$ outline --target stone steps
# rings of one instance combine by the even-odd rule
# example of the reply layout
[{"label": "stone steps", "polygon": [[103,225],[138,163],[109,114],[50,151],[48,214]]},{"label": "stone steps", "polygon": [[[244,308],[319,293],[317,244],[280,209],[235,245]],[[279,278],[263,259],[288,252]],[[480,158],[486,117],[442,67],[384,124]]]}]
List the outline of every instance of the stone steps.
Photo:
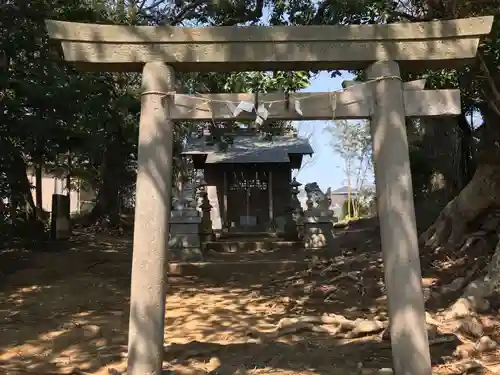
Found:
[{"label": "stone steps", "polygon": [[217,261],[197,262],[181,262],[169,263],[166,270],[168,276],[180,276],[185,277],[187,276],[205,278],[221,282],[248,277],[254,278],[259,275],[267,275],[282,272],[293,272],[305,270],[309,268],[309,262],[305,261],[294,261],[281,260],[277,261],[264,261],[242,262],[221,262]]},{"label": "stone steps", "polygon": [[303,248],[303,242],[299,241],[286,241],[275,238],[238,238],[230,238],[220,239],[217,241],[206,242],[204,246],[204,252],[213,251],[223,253],[228,253],[262,251],[267,251],[280,249],[285,250],[291,250],[299,248]]},{"label": "stone steps", "polygon": [[252,239],[250,238],[271,239],[275,239],[279,237],[277,233],[273,232],[240,232],[236,231],[234,232],[230,231],[228,232],[223,232],[218,234],[218,238],[221,239],[238,239],[245,238]]},{"label": "stone steps", "polygon": [[274,233],[260,232],[228,232],[219,234],[217,240],[208,242],[203,245],[203,255],[204,261],[172,261],[168,264],[166,272],[169,276],[198,277],[223,282],[229,280],[241,280],[283,272],[295,272],[304,270],[309,267],[311,256],[317,252],[304,250],[304,243],[300,241],[285,241]]},{"label": "stone steps", "polygon": [[276,233],[270,232],[224,232],[217,235],[217,240],[204,243],[204,253],[212,252],[210,251],[221,253],[243,253],[264,251],[285,250],[290,250],[303,248],[303,242],[299,241],[287,241],[280,237]]}]

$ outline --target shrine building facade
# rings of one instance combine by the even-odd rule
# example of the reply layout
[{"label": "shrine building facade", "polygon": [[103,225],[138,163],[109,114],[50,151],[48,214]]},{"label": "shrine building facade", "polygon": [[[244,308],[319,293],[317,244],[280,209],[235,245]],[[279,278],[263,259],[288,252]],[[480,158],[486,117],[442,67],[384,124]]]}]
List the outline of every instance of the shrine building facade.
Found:
[{"label": "shrine building facade", "polygon": [[231,231],[265,231],[269,229],[275,219],[286,214],[291,198],[291,186],[292,170],[300,168],[304,155],[313,155],[313,150],[308,140],[299,138],[295,135],[286,135],[274,136],[270,139],[266,139],[262,136],[248,131],[239,131],[234,137],[231,144],[226,149],[222,149],[218,144],[211,143],[206,136],[191,140],[187,145],[183,154],[192,158],[194,168],[203,170],[209,199],[212,207],[211,212],[212,225],[214,232],[226,228]]}]

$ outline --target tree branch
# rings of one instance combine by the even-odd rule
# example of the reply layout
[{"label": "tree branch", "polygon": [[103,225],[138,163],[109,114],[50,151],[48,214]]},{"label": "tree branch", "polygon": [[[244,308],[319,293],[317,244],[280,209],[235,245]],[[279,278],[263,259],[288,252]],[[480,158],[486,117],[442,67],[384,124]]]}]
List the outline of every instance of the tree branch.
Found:
[{"label": "tree branch", "polygon": [[[174,16],[170,19],[167,23],[172,26],[176,26],[195,13],[195,12],[200,6],[212,4],[212,0],[193,0],[191,3],[187,4]],[[241,17],[232,18],[220,24],[220,26],[233,26],[237,24],[245,23],[257,19],[259,19],[263,16],[264,0],[256,0],[256,4],[254,9],[248,13],[240,16]]]},{"label": "tree branch", "polygon": [[141,3],[138,7],[138,12],[147,11],[149,11],[157,7],[163,3],[165,3],[165,0],[161,0],[153,1],[153,3],[146,6],[145,5],[147,4],[148,0],[141,0]]},{"label": "tree branch", "polygon": [[232,19],[222,23],[221,26],[233,26],[237,24],[249,22],[256,19],[260,19],[263,15],[264,0],[256,0],[256,5],[253,11],[242,16],[234,19]]},{"label": "tree branch", "polygon": [[480,64],[481,68],[483,71],[494,98],[488,100],[489,104],[496,114],[500,117],[500,110],[499,106],[500,102],[500,92],[497,88],[495,82],[485,61],[482,50],[478,52],[478,57]]},{"label": "tree branch", "polygon": [[192,12],[198,7],[202,5],[207,4],[211,2],[211,0],[195,0],[188,4],[176,14],[173,18],[169,20],[168,24],[172,26],[175,26],[182,22],[186,17],[188,13]]},{"label": "tree branch", "polygon": [[389,16],[406,20],[412,22],[423,22],[427,20],[425,18],[417,17],[405,12],[396,10],[389,10],[388,13]]}]

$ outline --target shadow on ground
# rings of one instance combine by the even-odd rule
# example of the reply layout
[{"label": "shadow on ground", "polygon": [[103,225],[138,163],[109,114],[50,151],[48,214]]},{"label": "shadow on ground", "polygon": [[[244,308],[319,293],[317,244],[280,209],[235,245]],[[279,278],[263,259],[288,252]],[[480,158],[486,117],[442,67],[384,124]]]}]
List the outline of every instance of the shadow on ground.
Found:
[{"label": "shadow on ground", "polygon": [[[180,374],[242,374],[309,374],[324,375],[356,370],[361,362],[365,368],[391,367],[391,352],[389,343],[375,336],[343,341],[324,332],[299,332],[276,339],[271,336],[278,322],[285,317],[330,313],[341,314],[348,318],[385,316],[385,298],[383,294],[382,271],[378,234],[374,226],[361,226],[339,231],[336,257],[311,259],[311,264],[321,264],[318,270],[299,275],[290,270],[281,274],[239,275],[222,281],[215,276],[203,279],[170,276],[167,291],[165,340],[167,347],[164,365]],[[131,251],[131,239],[88,234],[81,236],[59,251],[41,253],[8,251],[2,254],[0,296],[0,369],[26,373],[71,374],[76,367],[85,373],[101,375],[108,374],[108,368],[124,369],[128,328]],[[432,347],[434,363],[439,363],[451,355],[457,344],[447,343]],[[6,261],[9,257],[18,259],[21,253],[22,261]],[[341,277],[345,272],[356,277]],[[220,272],[232,272],[222,266]]]}]

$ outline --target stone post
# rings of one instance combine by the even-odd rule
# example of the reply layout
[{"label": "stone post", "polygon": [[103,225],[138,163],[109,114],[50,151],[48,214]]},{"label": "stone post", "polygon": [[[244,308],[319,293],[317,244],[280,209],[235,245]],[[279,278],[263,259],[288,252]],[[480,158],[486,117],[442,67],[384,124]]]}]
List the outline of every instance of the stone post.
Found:
[{"label": "stone post", "polygon": [[143,91],[139,129],[139,138],[135,217],[131,284],[131,296],[128,349],[128,375],[161,374],[164,351],[165,275],[165,268],[169,230],[172,180],[173,123],[169,118],[169,109],[170,97],[165,95],[174,89],[175,75],[172,68],[162,63],[155,62],[146,64],[143,69],[142,84]]},{"label": "stone post", "polygon": [[373,99],[375,104],[371,118],[371,126],[379,220],[384,264],[385,282],[388,296],[390,325],[394,371],[395,375],[431,375],[431,367],[426,325],[415,217],[404,109],[403,88],[397,63],[392,61],[380,61],[371,65],[366,72],[368,80],[378,80],[370,84],[373,88]]},{"label": "stone post", "polygon": [[301,220],[301,215],[302,211],[300,205],[300,203],[297,197],[299,192],[299,188],[301,185],[294,177],[290,184],[290,202],[287,208],[287,212],[286,219],[284,227],[284,236],[285,240],[292,241],[298,240],[299,236],[299,230],[298,226]]},{"label": "stone post", "polygon": [[51,215],[50,230],[50,235],[51,239],[56,240],[63,240],[69,239],[71,235],[70,218],[70,204],[69,197],[65,195],[56,193],[52,195]]},{"label": "stone post", "polygon": [[69,196],[63,195],[63,179],[59,176],[54,177],[54,192],[52,196],[50,223],[50,238],[53,240],[64,240],[69,239],[71,235],[70,214],[70,201]]},{"label": "stone post", "polygon": [[199,190],[200,188],[201,203],[200,207],[202,211],[201,226],[201,234],[202,242],[204,243],[213,239],[213,233],[211,215],[211,209],[213,208],[209,201],[206,182],[204,180],[200,185]]},{"label": "stone post", "polygon": [[268,189],[269,209],[269,223],[272,223],[274,219],[274,197],[273,184],[274,186],[273,179],[273,173],[272,169],[269,170],[268,185]]},{"label": "stone post", "polygon": [[298,198],[299,189],[302,184],[297,181],[295,177],[290,184],[291,188],[291,197],[292,217],[296,225],[298,238],[301,239],[303,236],[303,224],[304,212],[300,202]]},{"label": "stone post", "polygon": [[228,173],[226,169],[224,169],[223,174],[223,221],[222,226],[223,230],[227,230],[230,226],[228,220],[228,206],[227,208],[228,202],[228,187],[229,189],[228,182],[228,178],[227,173]]}]

